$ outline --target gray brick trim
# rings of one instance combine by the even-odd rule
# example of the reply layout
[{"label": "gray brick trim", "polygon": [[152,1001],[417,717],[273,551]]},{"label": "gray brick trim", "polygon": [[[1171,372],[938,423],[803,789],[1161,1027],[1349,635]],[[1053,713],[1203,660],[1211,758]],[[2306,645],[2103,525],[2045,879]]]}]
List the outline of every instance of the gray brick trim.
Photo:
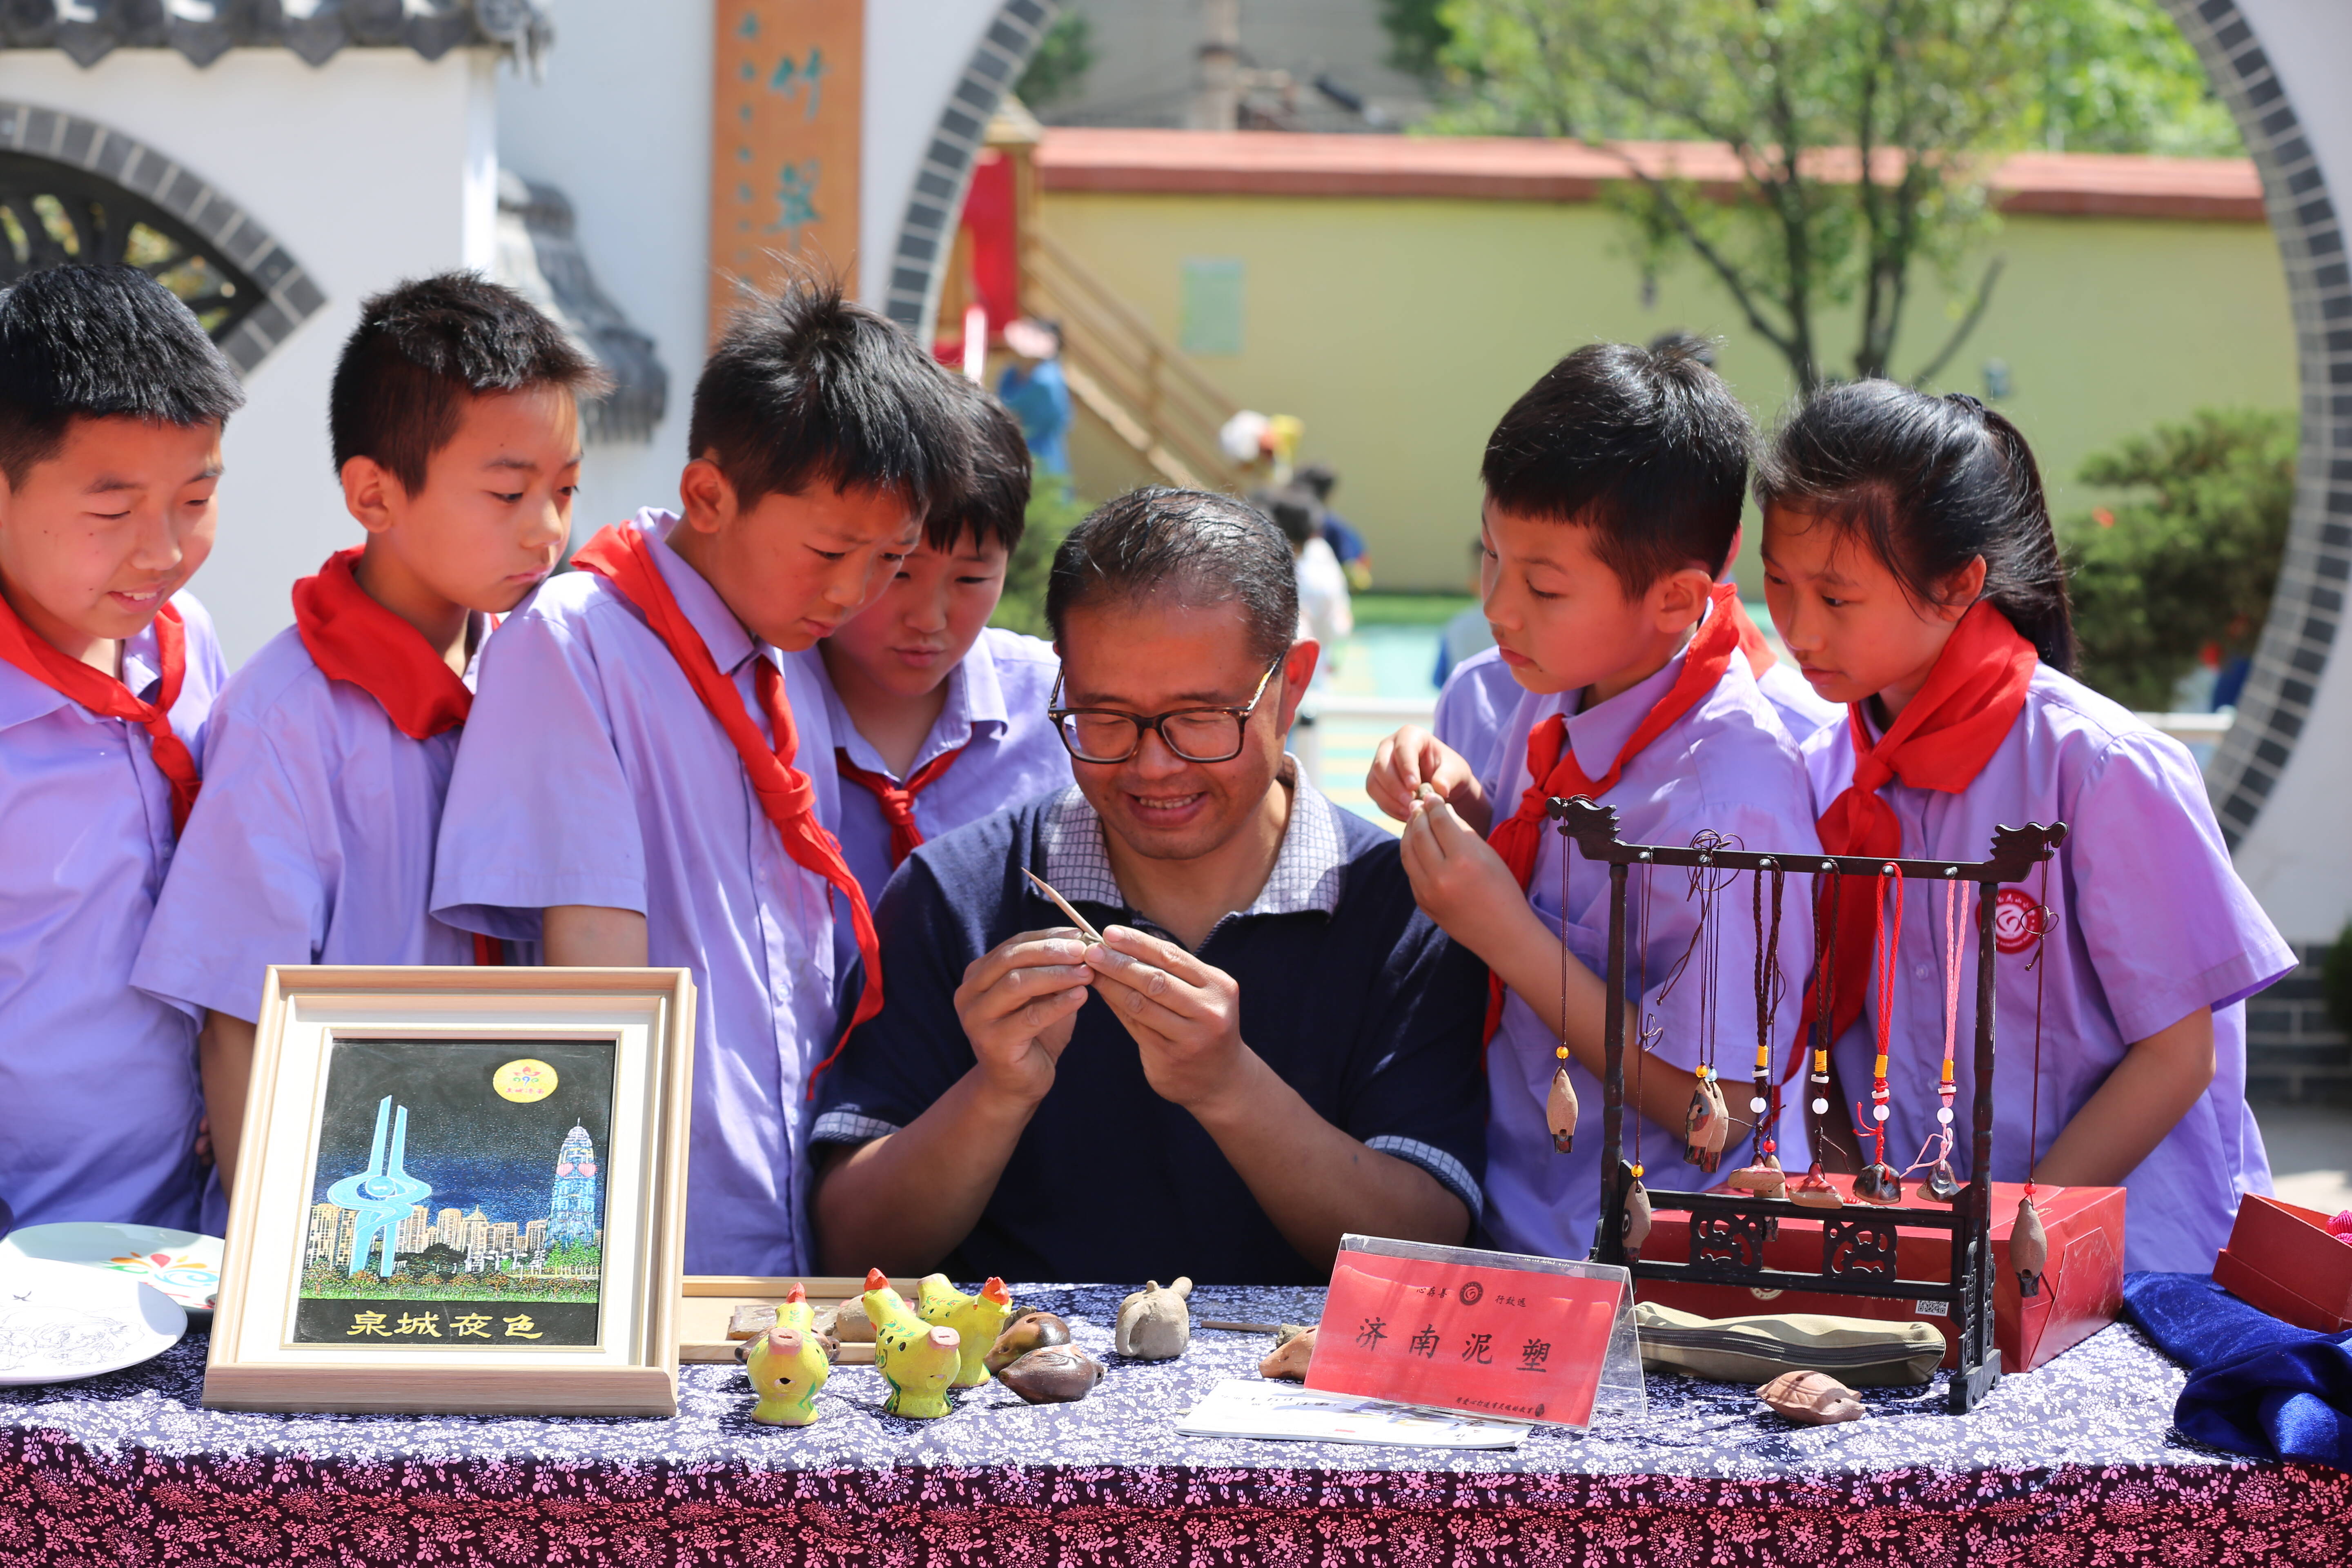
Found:
[{"label": "gray brick trim", "polygon": [[960,217],[974,159],[982,143],[986,126],[1010,83],[1016,81],[1059,9],[1058,0],[1006,0],[950,95],[919,173],[892,251],[893,266],[883,310],[893,320],[920,337],[937,312],[943,260],[951,251],[953,229]]},{"label": "gray brick trim", "polygon": [[0,148],[47,159],[113,181],[144,196],[195,231],[215,237],[224,256],[266,289],[267,298],[226,333],[220,349],[241,374],[247,374],[326,301],[324,291],[257,220],[193,172],[182,168],[163,153],[99,123],[69,114],[0,100]]},{"label": "gray brick trim", "polygon": [[2331,947],[2325,943],[2295,943],[2298,968],[2246,1003],[2246,1099],[2257,1104],[2314,1104],[2352,1107],[2352,1041],[2329,1016],[2323,996],[2322,973]]},{"label": "gray brick trim", "polygon": [[448,0],[437,5],[361,4],[347,0],[308,7],[308,15],[289,15],[287,5],[231,0],[205,6],[167,6],[115,0],[70,7],[60,0],[0,5],[0,49],[58,49],[87,68],[118,48],[173,49],[202,68],[232,47],[283,47],[317,67],[344,47],[408,48],[430,60],[459,47],[495,47],[535,71],[553,39],[552,24],[542,0]]},{"label": "gray brick trim", "polygon": [[2166,0],[2166,6],[2197,51],[2236,119],[2262,178],[2269,217],[2279,245],[2298,336],[2302,408],[2302,450],[2286,554],[2268,620],[2256,650],[2236,718],[2206,773],[2224,836],[2233,849],[2254,822],[2306,724],[2316,676],[2324,669],[2343,621],[2343,583],[2352,573],[2352,532],[2330,520],[2352,511],[2352,404],[2337,389],[2352,383],[2352,336],[2336,324],[2352,314],[2352,278],[2343,262],[2344,238],[2337,210],[2284,89],[2234,0]]}]

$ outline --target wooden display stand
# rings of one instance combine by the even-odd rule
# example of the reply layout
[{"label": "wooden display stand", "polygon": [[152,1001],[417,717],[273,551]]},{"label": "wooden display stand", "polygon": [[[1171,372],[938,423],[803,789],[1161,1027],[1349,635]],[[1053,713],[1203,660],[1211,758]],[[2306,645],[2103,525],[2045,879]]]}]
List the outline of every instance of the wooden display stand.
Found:
[{"label": "wooden display stand", "polygon": [[[1958,1331],[1958,1362],[1950,1382],[1950,1408],[1965,1414],[1989,1392],[2001,1373],[1993,1331],[1989,1180],[1993,1115],[1996,909],[1999,886],[2021,881],[2066,836],[2064,824],[1996,829],[1990,858],[1977,863],[1622,844],[1617,837],[1617,812],[1580,795],[1549,800],[1546,814],[1587,858],[1609,865],[1602,1192],[1593,1260],[1629,1267],[1636,1281],[1681,1281],[1941,1304]],[[1787,1199],[1738,1193],[1646,1189],[1653,1211],[1688,1211],[1686,1256],[1675,1261],[1642,1259],[1623,1247],[1624,1205],[1634,1177],[1623,1156],[1628,869],[1633,866],[1877,878],[1895,872],[1927,882],[1979,882],[1975,1086],[1969,1183],[1950,1206],[1849,1205],[1832,1210],[1804,1209]],[[1818,1219],[1822,1232],[1819,1264],[1809,1269],[1771,1266],[1765,1250],[1783,1219]],[[1948,1268],[1940,1278],[1902,1278],[1897,1233],[1903,1227],[1948,1235]]]}]

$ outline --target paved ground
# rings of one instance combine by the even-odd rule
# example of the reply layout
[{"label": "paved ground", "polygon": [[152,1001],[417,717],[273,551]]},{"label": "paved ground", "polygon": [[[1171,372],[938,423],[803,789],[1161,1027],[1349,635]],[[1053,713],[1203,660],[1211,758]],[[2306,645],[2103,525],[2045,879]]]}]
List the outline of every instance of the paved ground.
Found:
[{"label": "paved ground", "polygon": [[2256,1107],[2257,1113],[2279,1198],[2330,1215],[2352,1207],[2352,1110],[2336,1109]]}]

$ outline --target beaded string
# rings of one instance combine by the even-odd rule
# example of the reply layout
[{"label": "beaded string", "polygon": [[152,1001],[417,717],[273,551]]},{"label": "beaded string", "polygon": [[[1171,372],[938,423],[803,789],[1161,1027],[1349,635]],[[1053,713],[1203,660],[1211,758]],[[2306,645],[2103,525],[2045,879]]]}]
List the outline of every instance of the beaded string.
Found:
[{"label": "beaded string", "polygon": [[[1830,1036],[1836,998],[1836,948],[1839,935],[1843,876],[1832,868],[1826,873],[1826,887],[1817,881],[1813,912],[1815,964],[1814,994],[1818,998],[1810,1079],[1813,1163],[1822,1163],[1825,1121],[1831,1108],[1828,1100]],[[1826,939],[1822,910],[1827,903]]]},{"label": "beaded string", "polygon": [[1945,954],[1944,1044],[1938,1087],[1937,1129],[1924,1141],[1918,1159],[1902,1173],[1907,1175],[1949,1160],[1955,1143],[1954,1120],[1956,1039],[1964,934],[1968,923],[1961,916],[1965,897],[1963,884],[1956,878],[1947,881],[1944,910]]},{"label": "beaded string", "polygon": [[[1865,1120],[1858,1101],[1855,1108],[1857,1121],[1869,1120],[1874,1139],[1874,1163],[1884,1164],[1885,1123],[1889,1116],[1888,1056],[1903,910],[1903,873],[1900,867],[1889,861],[1885,865],[1874,906],[1874,969],[1879,1002],[1870,1113]],[[1885,911],[1890,888],[1894,912],[1890,921]]]},{"label": "beaded string", "polygon": [[[1737,871],[1727,872],[1718,881],[1711,858],[1713,852],[1739,847],[1738,838],[1703,828],[1691,838],[1691,847],[1700,853],[1701,862],[1690,870],[1687,899],[1697,901],[1696,921],[1689,941],[1662,986],[1658,998],[1662,1002],[1672,994],[1697,956],[1700,1063],[1695,1074],[1702,1086],[1717,1079],[1716,1026],[1718,1010],[1719,943],[1717,895],[1737,877]],[[1644,1030],[1644,1044],[1663,1034],[1663,1026],[1653,1018]]]},{"label": "beaded string", "polygon": [[1748,1105],[1755,1119],[1756,1163],[1778,1152],[1774,1131],[1778,1124],[1779,1088],[1771,1065],[1771,1025],[1785,990],[1785,978],[1778,961],[1786,872],[1778,860],[1770,860],[1771,889],[1769,932],[1767,936],[1763,908],[1764,872],[1760,867],[1752,878],[1752,914],[1759,944],[1755,955],[1755,986],[1758,1013],[1755,1089]]},{"label": "beaded string", "polygon": [[2038,1125],[2038,1100],[2042,1072],[2041,1056],[2044,984],[2047,967],[2042,963],[2047,936],[2055,925],[2055,915],[2047,903],[2048,860],[2042,862],[2037,905],[2032,915],[2034,952],[2027,966],[2035,972],[2036,983],[2028,1163],[2024,1186],[2026,1198],[2032,1198],[2037,1188],[2033,1173],[2039,1159]]},{"label": "beaded string", "polygon": [[1637,1024],[1634,1067],[1633,1104],[1633,1156],[1630,1173],[1637,1183],[1646,1173],[1640,1148],[1644,1118],[1643,1095],[1643,1071],[1650,1049],[1663,1035],[1663,1026],[1649,1009],[1646,974],[1654,875],[1654,865],[1643,866],[1642,895],[1636,957]]}]

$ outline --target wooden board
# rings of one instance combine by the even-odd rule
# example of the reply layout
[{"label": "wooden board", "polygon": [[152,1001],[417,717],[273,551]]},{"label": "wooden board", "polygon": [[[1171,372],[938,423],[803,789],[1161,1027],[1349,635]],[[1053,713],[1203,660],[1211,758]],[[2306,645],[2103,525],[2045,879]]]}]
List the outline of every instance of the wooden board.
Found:
[{"label": "wooden board", "polygon": [[[689,1276],[684,1279],[677,1318],[680,1363],[733,1363],[742,1342],[728,1339],[727,1328],[736,1308],[744,1304],[781,1305],[794,1283],[803,1285],[808,1301],[821,1311],[863,1294],[864,1280],[846,1277],[783,1278]],[[872,1342],[843,1342],[837,1365],[871,1365],[875,1357]],[[890,1284],[911,1302],[918,1288],[914,1279],[893,1279]]]}]

